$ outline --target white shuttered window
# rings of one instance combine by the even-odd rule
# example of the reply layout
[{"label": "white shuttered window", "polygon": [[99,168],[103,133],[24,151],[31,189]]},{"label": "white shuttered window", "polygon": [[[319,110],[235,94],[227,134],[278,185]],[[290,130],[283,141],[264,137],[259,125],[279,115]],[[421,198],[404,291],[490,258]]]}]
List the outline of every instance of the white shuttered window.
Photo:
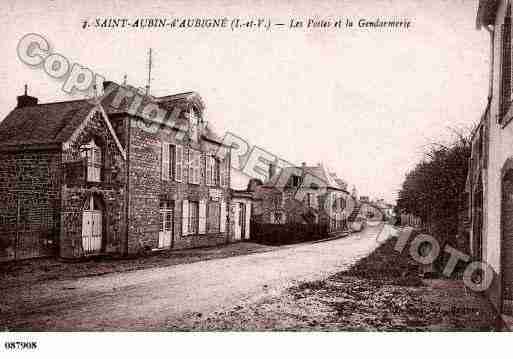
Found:
[{"label": "white shuttered window", "polygon": [[183,146],[179,145],[176,145],[175,148],[175,181],[180,182],[184,181],[183,180],[183,172],[184,154],[184,150]]},{"label": "white shuttered window", "polygon": [[227,215],[226,206],[226,202],[224,201],[223,200],[220,204],[220,232],[222,233],[226,232],[226,224],[227,226],[226,219]]},{"label": "white shuttered window", "polygon": [[194,184],[200,184],[200,152],[192,149],[189,149],[189,169],[188,173],[189,177],[188,182]]},{"label": "white shuttered window", "polygon": [[170,148],[169,143],[165,142],[162,142],[161,145],[162,150],[161,151],[161,179],[164,180],[169,180],[170,178],[169,173],[170,175]]},{"label": "white shuttered window", "polygon": [[206,231],[206,201],[204,200],[200,200],[199,203],[199,219],[198,230],[199,234],[204,234]]},{"label": "white shuttered window", "polygon": [[183,200],[182,205],[182,235],[187,235],[188,233],[188,229],[189,223],[188,218],[189,220],[189,205],[188,200]]}]

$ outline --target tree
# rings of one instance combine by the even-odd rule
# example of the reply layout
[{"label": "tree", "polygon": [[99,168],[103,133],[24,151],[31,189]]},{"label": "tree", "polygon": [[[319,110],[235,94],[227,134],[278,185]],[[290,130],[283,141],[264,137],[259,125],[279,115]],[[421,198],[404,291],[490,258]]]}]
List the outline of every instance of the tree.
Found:
[{"label": "tree", "polygon": [[425,225],[426,229],[440,241],[455,244],[458,227],[461,205],[465,195],[465,186],[471,149],[470,136],[458,132],[456,141],[448,146],[437,144],[432,145],[422,161],[416,165],[414,169],[407,174],[398,195],[397,209],[420,217]]}]

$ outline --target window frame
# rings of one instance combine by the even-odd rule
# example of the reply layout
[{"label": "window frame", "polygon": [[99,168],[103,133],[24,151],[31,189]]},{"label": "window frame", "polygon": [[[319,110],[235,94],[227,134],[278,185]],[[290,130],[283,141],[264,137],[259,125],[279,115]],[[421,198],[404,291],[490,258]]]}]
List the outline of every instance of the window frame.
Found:
[{"label": "window frame", "polygon": [[201,183],[201,176],[200,172],[201,164],[201,152],[195,149],[189,148],[188,153],[189,166],[188,171],[188,183],[198,185]]},{"label": "window frame", "polygon": [[[103,167],[104,159],[104,155],[100,146],[92,139],[88,143],[83,145],[80,147],[81,155],[85,159],[86,163],[86,172],[85,176],[86,182],[90,182],[97,183],[102,181]],[[94,174],[92,169],[95,169]]]}]

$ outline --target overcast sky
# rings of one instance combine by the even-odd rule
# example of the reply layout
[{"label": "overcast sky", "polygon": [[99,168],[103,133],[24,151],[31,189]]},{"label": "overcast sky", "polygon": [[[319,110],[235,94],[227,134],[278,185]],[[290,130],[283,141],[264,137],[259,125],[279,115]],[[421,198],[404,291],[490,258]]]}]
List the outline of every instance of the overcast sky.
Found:
[{"label": "overcast sky", "polygon": [[[477,121],[484,107],[487,94],[489,50],[488,33],[474,29],[477,0],[423,1],[408,0],[386,1],[359,0],[283,1],[108,1],[92,0],[79,2],[3,0],[0,20],[3,31],[0,50],[4,57],[0,69],[3,90],[0,99],[0,118],[4,117],[14,106],[24,84],[28,82],[30,94],[45,102],[69,98],[60,89],[63,83],[52,79],[39,68],[30,68],[17,58],[16,47],[22,35],[33,32],[41,34],[49,40],[53,50],[115,81],[121,82],[126,72],[130,85],[145,86],[147,50],[153,47],[154,59],[152,94],[157,96],[192,90],[199,92],[207,105],[206,118],[222,134],[228,130],[292,163],[323,163],[357,188],[360,194],[394,200],[405,174],[421,157],[427,143],[449,139],[449,127],[470,126]],[[290,19],[327,18],[410,19],[413,26],[408,30],[373,30],[356,28],[339,30],[301,29],[276,29],[272,31],[191,30],[81,29],[82,20],[110,17],[241,17],[258,16],[289,24]]]}]

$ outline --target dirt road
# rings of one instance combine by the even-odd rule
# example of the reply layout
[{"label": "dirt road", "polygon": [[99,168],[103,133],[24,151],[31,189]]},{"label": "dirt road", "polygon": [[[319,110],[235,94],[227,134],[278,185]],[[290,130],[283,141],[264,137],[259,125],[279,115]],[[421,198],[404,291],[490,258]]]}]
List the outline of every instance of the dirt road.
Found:
[{"label": "dirt road", "polygon": [[178,323],[186,316],[204,316],[216,311],[232,308],[243,303],[251,302],[280,291],[301,281],[320,279],[346,268],[375,249],[381,240],[385,239],[392,229],[388,226],[377,224],[367,227],[363,232],[335,240],[289,246],[275,251],[159,268],[146,269],[75,280],[55,280],[10,290],[0,295],[0,330],[56,331],[65,330],[166,330],[180,327]]}]

